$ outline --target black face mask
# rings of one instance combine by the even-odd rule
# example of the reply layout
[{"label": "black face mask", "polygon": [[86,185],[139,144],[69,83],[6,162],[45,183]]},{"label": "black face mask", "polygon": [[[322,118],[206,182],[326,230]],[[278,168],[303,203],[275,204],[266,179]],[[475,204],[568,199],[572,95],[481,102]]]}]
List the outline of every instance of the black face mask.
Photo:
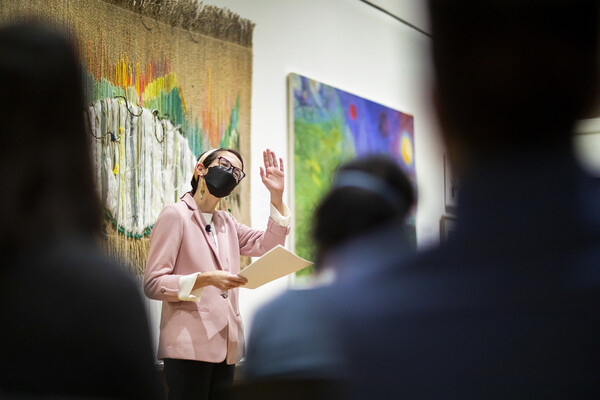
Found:
[{"label": "black face mask", "polygon": [[205,174],[204,178],[208,189],[211,194],[216,197],[221,198],[225,197],[230,194],[237,185],[237,182],[232,173],[218,166],[214,166],[209,168],[207,173]]}]

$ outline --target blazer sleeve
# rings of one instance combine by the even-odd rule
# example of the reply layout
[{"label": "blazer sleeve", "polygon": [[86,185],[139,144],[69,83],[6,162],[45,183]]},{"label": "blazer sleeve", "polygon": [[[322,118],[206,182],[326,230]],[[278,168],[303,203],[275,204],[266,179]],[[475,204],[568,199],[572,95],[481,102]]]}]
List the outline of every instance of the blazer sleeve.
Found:
[{"label": "blazer sleeve", "polygon": [[274,219],[269,218],[266,231],[255,230],[245,225],[235,221],[240,248],[240,254],[243,256],[249,256],[256,257],[261,256],[279,244],[284,245],[286,237],[289,232],[290,228],[285,226],[279,225]]},{"label": "blazer sleeve", "polygon": [[174,275],[173,272],[183,235],[183,218],[173,205],[165,207],[159,216],[152,231],[150,241],[150,245],[144,277],[144,293],[150,298],[158,300],[164,300],[173,302],[180,301],[178,297],[180,275]]}]

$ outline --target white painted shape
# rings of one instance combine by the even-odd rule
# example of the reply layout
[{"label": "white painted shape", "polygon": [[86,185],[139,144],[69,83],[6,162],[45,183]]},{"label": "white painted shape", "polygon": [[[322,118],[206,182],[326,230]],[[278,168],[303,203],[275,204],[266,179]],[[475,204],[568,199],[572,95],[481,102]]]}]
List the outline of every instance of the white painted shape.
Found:
[{"label": "white painted shape", "polygon": [[[92,157],[95,162],[95,168],[98,191],[107,193],[105,206],[120,226],[135,234],[142,234],[146,228],[153,226],[159,214],[166,204],[175,202],[183,194],[191,189],[190,181],[195,164],[195,157],[186,138],[181,134],[179,126],[175,127],[167,120],[160,120],[154,117],[151,110],[129,105],[131,112],[135,115],[132,122],[126,103],[117,98],[97,100],[86,112],[96,139],[92,143]],[[102,132],[102,118],[101,103],[106,108],[106,130]],[[115,142],[105,136],[115,134],[119,141]]]}]

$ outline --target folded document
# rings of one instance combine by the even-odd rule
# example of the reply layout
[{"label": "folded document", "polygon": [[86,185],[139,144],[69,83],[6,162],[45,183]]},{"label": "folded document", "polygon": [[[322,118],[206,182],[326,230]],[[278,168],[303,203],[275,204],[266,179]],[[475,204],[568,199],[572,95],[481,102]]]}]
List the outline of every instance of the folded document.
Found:
[{"label": "folded document", "polygon": [[280,245],[279,245],[266,253],[261,257],[242,270],[238,275],[248,278],[248,283],[241,287],[250,289],[254,289],[274,280],[312,265],[312,262],[306,260],[296,255]]}]

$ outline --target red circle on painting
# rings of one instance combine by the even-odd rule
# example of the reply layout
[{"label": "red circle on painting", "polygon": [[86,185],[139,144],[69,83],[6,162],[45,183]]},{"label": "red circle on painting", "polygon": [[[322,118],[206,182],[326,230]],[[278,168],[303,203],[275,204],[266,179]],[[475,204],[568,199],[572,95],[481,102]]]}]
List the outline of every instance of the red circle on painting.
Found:
[{"label": "red circle on painting", "polygon": [[357,112],[356,107],[354,104],[351,104],[349,108],[349,113],[352,120],[355,120],[357,116]]}]

